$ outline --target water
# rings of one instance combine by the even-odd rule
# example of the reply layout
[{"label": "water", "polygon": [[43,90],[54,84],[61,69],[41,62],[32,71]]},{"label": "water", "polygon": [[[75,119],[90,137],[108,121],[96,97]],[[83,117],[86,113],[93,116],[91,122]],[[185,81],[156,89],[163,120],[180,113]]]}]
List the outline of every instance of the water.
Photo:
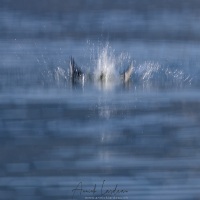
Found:
[{"label": "water", "polygon": [[[195,0],[187,1],[145,1],[101,1],[95,2],[87,0],[67,1],[44,0],[40,1],[21,1],[16,2],[1,0],[0,5],[0,137],[0,199],[5,200],[18,199],[22,200],[31,199],[47,200],[54,199],[64,200],[71,199],[172,199],[200,199],[200,184],[199,161],[200,139],[199,135],[200,103],[199,99],[200,51],[199,2]],[[70,56],[73,56],[78,65],[86,72],[94,77],[92,81],[86,80],[75,85],[71,83],[68,71]],[[120,79],[120,75],[132,62],[134,66],[134,72],[130,82],[125,85]],[[102,70],[106,72],[108,79],[104,84],[98,83],[98,77]]]}]

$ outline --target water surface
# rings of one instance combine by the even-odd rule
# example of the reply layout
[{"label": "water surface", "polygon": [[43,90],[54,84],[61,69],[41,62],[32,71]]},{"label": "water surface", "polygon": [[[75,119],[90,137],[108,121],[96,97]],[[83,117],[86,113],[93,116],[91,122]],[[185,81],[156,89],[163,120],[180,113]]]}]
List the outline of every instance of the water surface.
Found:
[{"label": "water surface", "polygon": [[[194,0],[190,1],[150,1],[103,1],[99,2],[85,1],[43,1],[29,2],[21,1],[17,3],[10,1],[1,1],[0,19],[0,136],[0,199],[45,199],[85,199],[93,197],[127,199],[198,199],[200,195],[199,152],[200,148],[199,131],[200,108],[199,81],[200,68],[199,27],[199,2]],[[68,73],[69,60],[70,56],[74,57],[77,63],[86,71],[91,71],[95,75],[99,61],[108,67],[112,65],[114,72],[122,72],[133,61],[135,70],[130,83],[126,85],[120,82],[103,85],[93,82],[84,82],[84,84],[72,85]],[[73,189],[80,187],[81,182],[83,190],[93,190],[96,183],[96,193],[77,190],[74,194]],[[121,192],[105,193],[115,189],[116,185]]]}]

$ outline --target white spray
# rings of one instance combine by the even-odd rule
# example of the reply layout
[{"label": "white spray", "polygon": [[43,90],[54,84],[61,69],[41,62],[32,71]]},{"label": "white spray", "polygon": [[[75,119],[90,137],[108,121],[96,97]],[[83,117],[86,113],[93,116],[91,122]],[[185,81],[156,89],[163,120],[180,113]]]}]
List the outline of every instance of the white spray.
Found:
[{"label": "white spray", "polygon": [[113,87],[118,82],[119,78],[119,74],[117,73],[116,66],[116,59],[113,52],[111,50],[109,46],[110,45],[106,45],[101,51],[99,51],[96,66],[94,73],[95,80],[97,83],[101,81],[100,79],[103,79],[104,87],[104,88],[108,89]]}]

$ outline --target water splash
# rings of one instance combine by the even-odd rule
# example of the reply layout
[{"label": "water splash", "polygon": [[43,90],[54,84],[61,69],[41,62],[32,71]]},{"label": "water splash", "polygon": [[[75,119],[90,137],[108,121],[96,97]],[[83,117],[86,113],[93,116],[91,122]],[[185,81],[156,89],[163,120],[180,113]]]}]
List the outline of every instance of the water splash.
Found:
[{"label": "water splash", "polygon": [[[76,85],[77,87],[82,86],[82,87],[88,84],[94,84],[97,88],[109,91],[117,87],[122,84],[122,80],[121,75],[128,67],[133,59],[134,55],[131,56],[127,53],[119,52],[118,54],[108,43],[105,45],[93,45],[87,52],[87,63],[81,63],[77,58],[77,63],[83,70],[86,75],[86,79],[87,83],[82,82]],[[131,82],[129,84],[129,88],[167,88],[178,88],[192,85],[194,77],[186,72],[183,68],[176,63],[170,63],[162,60],[160,61],[141,61],[138,63],[134,60],[134,71],[131,78]],[[54,82],[54,86],[64,87],[71,86],[70,78],[68,72],[68,65],[66,68],[66,63],[61,63],[62,66],[47,70],[46,77],[43,82],[47,82],[47,85]],[[102,82],[101,77],[103,80]]]},{"label": "water splash", "polygon": [[56,79],[59,83],[60,79],[68,80],[67,79],[67,77],[66,72],[63,68],[59,67],[58,66],[55,70],[55,81]]},{"label": "water splash", "polygon": [[95,79],[97,82],[102,75],[103,75],[104,81],[107,84],[111,82],[116,82],[118,78],[118,75],[116,69],[116,59],[114,55],[114,54],[109,46],[110,45],[106,45],[99,54],[98,57],[97,61],[97,65],[94,73],[95,77]]},{"label": "water splash", "polygon": [[159,63],[155,62],[149,62],[145,61],[144,64],[139,65],[137,72],[140,74],[141,74],[141,79],[146,82],[148,82],[152,77],[153,79],[154,74],[158,72],[159,72],[160,68],[160,67]]},{"label": "water splash", "polygon": [[178,69],[178,66],[174,67],[173,68],[166,65],[166,62],[165,64],[161,64],[157,62],[149,61],[145,61],[145,62],[137,66],[135,73],[135,80],[136,78],[138,84],[145,84],[148,88],[149,86],[158,87],[174,87],[178,88],[183,86],[187,86],[191,85],[192,81],[192,77],[188,74],[182,70]]},{"label": "water splash", "polygon": [[172,70],[167,67],[164,71],[168,79],[172,80],[174,82],[179,83],[179,85],[186,84],[190,85],[192,83],[193,77],[192,79],[191,75],[184,73],[184,71],[176,69],[174,70]]},{"label": "water splash", "polygon": [[[108,43],[106,45],[102,47],[102,46],[98,48],[96,54],[96,58],[92,55],[94,62],[94,79],[97,86],[104,89],[108,90],[112,89],[117,85],[120,83],[121,79],[120,73],[124,71],[124,67],[125,63],[129,62],[130,64],[130,59],[128,54],[123,53],[117,54],[115,53],[115,49],[111,48]],[[95,52],[94,50],[93,53]]]}]

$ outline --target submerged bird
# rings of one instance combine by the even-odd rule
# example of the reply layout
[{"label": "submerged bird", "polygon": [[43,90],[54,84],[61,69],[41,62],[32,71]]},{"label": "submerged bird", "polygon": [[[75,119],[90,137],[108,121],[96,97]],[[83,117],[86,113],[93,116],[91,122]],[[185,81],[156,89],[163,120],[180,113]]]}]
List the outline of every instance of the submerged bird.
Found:
[{"label": "submerged bird", "polygon": [[124,72],[121,76],[124,83],[127,83],[130,79],[134,69],[133,64],[132,62],[131,64],[127,70],[125,71]]},{"label": "submerged bird", "polygon": [[[82,68],[77,65],[73,57],[70,58],[69,69],[69,76],[71,80],[72,83],[84,82],[86,78],[86,80],[94,81],[95,80],[101,83],[105,83],[107,81],[112,81],[112,78],[108,76],[108,74],[104,71],[102,70],[100,74],[96,78],[91,74],[87,74],[83,72]],[[118,76],[121,81],[125,84],[129,82],[131,78],[134,69],[133,64],[132,62],[131,64],[126,71],[125,69],[124,72]]]},{"label": "submerged bird", "polygon": [[69,72],[70,78],[73,83],[81,79],[84,79],[84,73],[83,73],[81,68],[76,64],[73,57],[71,57],[70,60],[69,68]]}]

